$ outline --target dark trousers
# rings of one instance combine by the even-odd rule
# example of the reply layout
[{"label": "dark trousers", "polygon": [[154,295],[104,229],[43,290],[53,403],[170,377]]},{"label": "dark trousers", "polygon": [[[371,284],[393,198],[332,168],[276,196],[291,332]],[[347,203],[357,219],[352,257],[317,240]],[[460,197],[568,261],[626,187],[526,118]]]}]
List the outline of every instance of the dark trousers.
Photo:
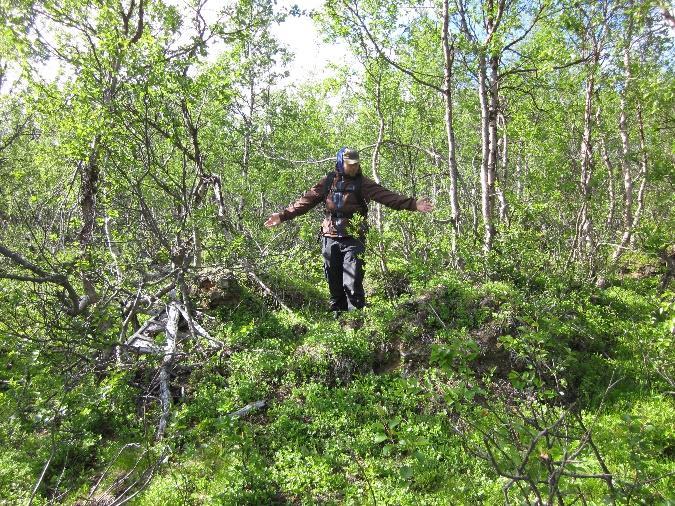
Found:
[{"label": "dark trousers", "polygon": [[340,238],[322,237],[322,252],[324,259],[324,271],[329,286],[330,296],[330,309],[334,311],[341,311],[364,308],[365,303],[365,295],[363,286],[364,264],[361,256],[365,250],[365,245],[363,241],[356,238]]}]

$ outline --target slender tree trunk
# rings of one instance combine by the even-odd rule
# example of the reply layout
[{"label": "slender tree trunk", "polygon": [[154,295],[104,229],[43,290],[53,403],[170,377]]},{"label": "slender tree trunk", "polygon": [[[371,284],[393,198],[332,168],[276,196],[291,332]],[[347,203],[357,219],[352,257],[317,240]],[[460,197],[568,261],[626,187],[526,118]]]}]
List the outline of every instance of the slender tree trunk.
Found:
[{"label": "slender tree trunk", "polygon": [[584,119],[584,127],[580,151],[581,157],[581,170],[580,185],[582,196],[582,206],[579,224],[580,228],[580,238],[579,243],[580,249],[584,251],[584,256],[590,260],[595,250],[592,218],[590,212],[592,164],[592,148],[591,144],[592,138],[592,99],[594,91],[594,70],[591,70],[586,83],[585,96]]},{"label": "slender tree trunk", "polygon": [[[466,2],[459,0],[456,3],[459,12],[462,31],[473,46],[476,52],[478,61],[478,90],[481,113],[481,162],[480,177],[482,194],[481,199],[481,204],[484,228],[483,251],[488,254],[491,250],[495,232],[493,220],[494,194],[498,150],[497,145],[497,113],[499,109],[498,93],[499,83],[499,63],[500,53],[492,45],[493,38],[501,22],[506,6],[506,0],[487,0],[483,7],[483,12],[486,35],[485,39],[479,42],[473,30],[469,28]],[[490,75],[488,78],[488,56],[490,68]]]},{"label": "slender tree trunk", "polygon": [[477,201],[478,203],[477,193],[477,189],[475,185],[471,192],[472,196],[471,208],[472,212],[472,231],[474,239],[474,245],[478,242],[479,238],[479,215]]},{"label": "slender tree trunk", "polygon": [[[376,111],[378,118],[378,132],[376,141],[371,160],[372,166],[373,180],[380,185],[381,181],[379,174],[380,152],[384,136],[385,122],[381,107],[381,73],[378,68],[378,74],[376,78]],[[381,237],[382,231],[382,205],[376,202],[375,209],[375,222],[377,231],[380,236],[377,247],[380,259],[380,268],[383,275],[387,277],[389,273],[386,260],[386,250]]]},{"label": "slender tree trunk", "polygon": [[178,330],[178,322],[180,315],[175,300],[169,304],[165,334],[166,338],[166,343],[164,349],[164,354],[160,368],[158,377],[160,394],[161,412],[156,437],[160,441],[163,437],[168,424],[171,411],[172,401],[170,389],[170,372],[174,362]]},{"label": "slender tree trunk", "polygon": [[474,245],[475,247],[480,240],[479,228],[480,222],[479,200],[478,193],[478,185],[480,178],[480,169],[476,169],[476,157],[475,155],[472,161],[471,184],[470,195],[469,200],[471,205],[472,217],[472,233]]},{"label": "slender tree trunk", "polygon": [[[92,264],[92,258],[91,251],[97,216],[97,202],[101,173],[102,136],[97,132],[90,145],[89,154],[86,162],[80,166],[81,197],[80,202],[83,224],[79,234],[79,242],[83,257]],[[116,93],[119,86],[119,74],[124,54],[124,47],[120,44],[116,47],[110,68],[105,69],[108,86],[103,90],[102,100],[104,108],[109,108],[115,99]],[[96,267],[89,265],[81,274],[85,296],[80,302],[80,310],[93,303],[98,301],[99,295],[95,285],[93,272]],[[144,27],[144,0],[138,3],[138,17],[136,29],[132,36],[128,40],[130,44],[135,44],[141,37]],[[130,35],[130,29],[129,21],[136,6],[132,1],[128,11],[121,10],[123,26],[123,31],[126,36]],[[108,223],[106,220],[104,232],[109,237]],[[115,255],[116,248],[109,244],[111,254]],[[121,280],[121,272],[117,266],[116,274]]]},{"label": "slender tree trunk", "polygon": [[120,254],[117,242],[113,240],[112,234],[110,228],[111,217],[105,215],[103,222],[103,227],[107,245],[108,249],[113,261],[113,267],[118,285],[121,285],[123,277],[120,269],[119,262],[119,258]]},{"label": "slender tree trunk", "polygon": [[[638,128],[639,134],[641,155],[640,162],[640,184],[637,196],[637,207],[635,212],[633,224],[634,228],[638,226],[644,207],[644,199],[646,187],[648,164],[647,150],[644,131],[644,125],[642,113],[642,108],[640,104],[638,104],[637,109]],[[634,235],[630,238],[634,240]]]},{"label": "slender tree trunk", "polygon": [[96,215],[96,200],[100,175],[99,160],[100,143],[101,135],[96,135],[90,145],[90,152],[87,161],[81,165],[80,170],[81,193],[80,202],[83,224],[79,234],[79,242],[82,249],[86,249],[92,243],[95,225]]},{"label": "slender tree trunk", "polygon": [[[96,221],[97,207],[97,201],[100,179],[100,158],[102,147],[101,143],[102,139],[101,134],[96,133],[90,145],[89,155],[86,163],[81,166],[80,178],[81,184],[81,198],[80,202],[83,224],[79,237],[80,247],[84,258],[91,261],[91,249]],[[119,82],[118,74],[121,64],[122,55],[118,53],[113,61],[107,76],[109,85],[103,90],[103,106],[108,108],[114,100]],[[97,301],[99,297],[91,271],[82,271],[81,275],[85,296],[80,303],[81,309]],[[141,2],[139,16],[142,30],[143,6]],[[132,5],[130,12],[134,9]]]},{"label": "slender tree trunk", "polygon": [[453,118],[452,78],[454,57],[454,47],[451,46],[449,39],[449,0],[444,0],[443,5],[443,23],[442,42],[444,57],[444,79],[445,121],[448,150],[448,167],[450,178],[450,198],[452,222],[451,253],[453,258],[456,258],[457,252],[457,237],[460,232],[460,209],[458,201],[458,170],[456,158],[456,145]]},{"label": "slender tree trunk", "polygon": [[214,195],[214,199],[218,207],[218,213],[217,218],[220,223],[227,224],[227,217],[225,207],[224,197],[222,189],[222,181],[220,177],[216,175],[212,175],[211,180],[213,184]]},{"label": "slender tree trunk", "polygon": [[[382,117],[378,130],[378,135],[372,157],[372,167],[373,179],[377,184],[381,184],[381,180],[378,173],[380,158],[380,150],[383,138],[384,125]],[[378,233],[382,233],[382,205],[376,202],[375,209],[375,223]]]},{"label": "slender tree trunk", "polygon": [[197,227],[193,227],[193,235],[192,239],[194,251],[193,264],[193,268],[199,269],[202,267],[203,259],[203,252],[202,245],[201,236]]},{"label": "slender tree trunk", "polygon": [[242,161],[242,181],[244,186],[244,190],[239,196],[237,206],[237,230],[241,232],[243,229],[243,216],[245,204],[244,195],[246,187],[247,189],[250,155],[250,141],[248,133],[248,125],[246,128],[247,132],[244,139],[244,147]]},{"label": "slender tree trunk", "polygon": [[[376,183],[381,184],[379,173],[380,152],[384,134],[385,123],[383,114],[381,108],[381,76],[379,73],[376,79],[376,111],[378,118],[378,133],[372,156],[371,162],[372,166],[373,178]],[[378,233],[382,233],[382,209],[381,204],[377,203],[375,207],[375,222]]]},{"label": "slender tree trunk", "polygon": [[602,159],[607,169],[607,180],[608,202],[608,206],[606,222],[607,231],[610,236],[614,236],[614,225],[616,206],[615,174],[614,167],[607,150],[605,138],[601,136],[598,140],[600,146]]},{"label": "slender tree trunk", "polygon": [[509,151],[509,146],[506,128],[506,118],[503,113],[499,115],[501,121],[502,131],[501,154],[501,167],[502,171],[500,179],[505,182],[507,181],[508,177]]},{"label": "slender tree trunk", "polygon": [[[80,175],[81,189],[80,206],[83,224],[79,234],[79,241],[82,258],[89,262],[92,258],[92,245],[96,220],[97,197],[98,193],[100,176],[100,168],[99,164],[101,136],[97,134],[91,142],[88,160],[80,165]],[[75,311],[79,311],[98,300],[98,293],[96,289],[93,274],[93,265],[86,265],[80,272],[80,276],[85,294]]]},{"label": "slender tree trunk", "polygon": [[516,163],[514,176],[516,185],[516,195],[518,200],[522,202],[523,190],[523,166],[524,162],[523,149],[522,141],[518,141],[517,146],[518,152],[516,158]]},{"label": "slender tree trunk", "polygon": [[489,197],[491,201],[490,206],[493,210],[495,206],[497,168],[499,151],[498,150],[498,126],[497,122],[500,105],[499,103],[498,82],[498,71],[499,57],[493,54],[489,59],[490,64],[489,93],[488,129],[489,133],[488,170]]},{"label": "slender tree trunk", "polygon": [[[243,215],[245,204],[244,193],[249,189],[249,179],[250,157],[252,141],[252,134],[254,117],[255,101],[255,77],[251,69],[248,78],[248,117],[244,112],[244,125],[245,129],[244,136],[244,145],[242,161],[242,178],[244,186],[244,190],[239,197],[237,207],[237,229],[241,232],[243,229]],[[247,59],[250,59],[251,51],[250,46],[247,50]]]},{"label": "slender tree trunk", "polygon": [[633,179],[630,160],[631,156],[629,142],[629,134],[627,120],[627,108],[628,94],[631,82],[630,55],[630,47],[632,36],[632,19],[628,27],[623,54],[624,78],[624,84],[620,96],[620,105],[619,128],[622,149],[621,164],[624,191],[623,214],[623,231],[621,239],[614,252],[612,258],[612,262],[616,262],[623,253],[630,242],[633,230]]},{"label": "slender tree trunk", "polygon": [[498,173],[496,178],[499,182],[499,184],[495,186],[495,191],[499,204],[499,216],[500,222],[508,225],[508,205],[504,191],[507,183],[508,159],[508,142],[506,126],[506,117],[502,114],[497,115],[501,120],[502,133],[501,146],[501,155],[500,159],[501,171],[501,177]]},{"label": "slender tree trunk", "polygon": [[491,250],[494,233],[494,227],[492,221],[492,214],[491,181],[494,181],[490,176],[490,113],[488,93],[487,72],[487,64],[485,54],[482,50],[479,55],[479,75],[478,84],[479,98],[481,110],[481,146],[482,144],[480,177],[481,185],[481,206],[484,228],[483,250],[486,254]]}]

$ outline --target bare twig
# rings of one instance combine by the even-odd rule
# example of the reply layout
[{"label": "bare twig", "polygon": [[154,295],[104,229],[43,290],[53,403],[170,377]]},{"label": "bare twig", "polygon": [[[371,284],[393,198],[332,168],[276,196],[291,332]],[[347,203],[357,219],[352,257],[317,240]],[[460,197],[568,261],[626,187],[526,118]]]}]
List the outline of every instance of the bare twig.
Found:
[{"label": "bare twig", "polygon": [[38,479],[33,488],[29,501],[28,506],[31,506],[32,504],[38,489],[50,465],[55,453],[55,445],[56,444],[52,443],[51,453],[48,459],[43,467],[42,471]]},{"label": "bare twig", "polygon": [[170,380],[170,369],[173,363],[177,339],[179,312],[177,302],[170,302],[168,309],[168,317],[166,325],[166,344],[164,350],[164,356],[161,367],[160,365],[159,378],[160,396],[162,411],[158,425],[157,433],[156,437],[158,440],[163,438],[170,414],[171,407]]},{"label": "bare twig", "polygon": [[252,271],[248,271],[247,273],[263,290],[266,294],[270,296],[285,310],[290,313],[294,313],[267,285]]},{"label": "bare twig", "polygon": [[100,485],[101,482],[110,470],[115,462],[117,461],[124,450],[131,447],[140,447],[139,443],[128,443],[121,448],[116,455],[111,461],[105,470],[101,475],[95,484],[92,488],[87,498],[87,502],[91,500],[94,494]]},{"label": "bare twig", "polygon": [[233,418],[237,418],[242,417],[246,415],[252,411],[264,408],[266,405],[266,400],[260,400],[258,401],[252,402],[248,404],[242,408],[236,411],[229,413],[228,416]]}]

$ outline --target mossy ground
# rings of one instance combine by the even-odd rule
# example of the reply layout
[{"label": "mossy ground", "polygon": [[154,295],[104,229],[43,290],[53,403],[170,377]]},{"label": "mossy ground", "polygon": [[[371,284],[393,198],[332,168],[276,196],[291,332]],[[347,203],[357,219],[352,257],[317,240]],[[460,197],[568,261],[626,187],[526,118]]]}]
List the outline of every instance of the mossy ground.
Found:
[{"label": "mossy ground", "polygon": [[[499,477],[490,463],[467,452],[480,435],[469,430],[457,435],[458,417],[481,417],[503,408],[527,391],[546,392],[554,380],[528,378],[524,354],[537,352],[537,359],[556,368],[557,385],[565,390],[538,397],[542,405],[561,410],[573,404],[593,432],[593,440],[621,490],[614,498],[620,502],[664,503],[674,500],[675,406],[669,387],[655,368],[672,358],[672,337],[651,280],[627,280],[602,291],[587,285],[567,285],[564,279],[548,280],[542,289],[524,288],[512,280],[478,283],[446,274],[424,281],[392,301],[376,291],[371,298],[371,306],[340,323],[315,310],[288,313],[280,310],[257,315],[241,312],[224,327],[221,337],[228,345],[227,358],[211,358],[190,380],[190,393],[176,413],[170,444],[180,448],[138,501],[143,504],[178,501],[205,504],[503,504],[505,477]],[[467,354],[470,374],[498,393],[457,394],[458,364],[443,367],[431,357],[439,349]],[[584,496],[588,503],[599,504],[612,496],[602,480],[568,478],[563,489],[569,498]],[[241,419],[231,420],[225,414],[262,398],[268,407]],[[590,451],[580,454],[576,472],[599,472]],[[478,408],[492,402],[489,410]]]},{"label": "mossy ground", "polygon": [[[484,454],[491,437],[505,450],[496,463],[504,475],[513,462],[524,462],[522,472],[546,488],[547,464],[582,444],[581,424],[591,429],[593,443],[613,477],[614,491],[602,479],[562,476],[558,490],[565,503],[583,499],[587,504],[618,503],[666,504],[675,501],[675,405],[672,381],[674,312],[671,293],[657,293],[657,277],[623,277],[604,289],[553,274],[533,282],[536,272],[487,281],[446,270],[432,277],[409,272],[396,276],[399,293],[393,296],[374,266],[369,269],[370,306],[361,312],[348,314],[339,322],[321,309],[320,298],[326,295],[319,272],[310,272],[295,286],[292,271],[274,282],[287,284],[288,293],[302,292],[304,285],[313,287],[305,297],[292,298],[292,312],[277,308],[250,288],[237,306],[214,310],[210,329],[225,346],[216,353],[187,355],[172,380],[175,406],[165,440],[153,443],[158,404],[149,402],[150,412],[139,412],[139,395],[151,380],[152,364],[139,363],[79,386],[70,393],[68,425],[74,435],[67,452],[53,455],[54,469],[68,468],[67,474],[47,473],[42,487],[53,493],[65,482],[80,484],[60,498],[68,504],[105,503],[151,470],[154,477],[132,502],[140,505],[173,504],[504,504],[504,487],[509,481]],[[6,504],[28,500],[33,480],[47,454],[44,435],[32,434],[15,450],[1,453],[0,486]],[[558,435],[537,444],[533,458],[523,461],[525,449],[536,433],[534,419],[549,420],[567,411],[569,441]],[[596,453],[587,445],[565,469],[578,476],[603,474]],[[228,414],[259,399],[267,405],[238,419]],[[525,488],[512,486],[509,498],[518,503],[535,497]],[[12,422],[18,435],[29,424],[13,417],[2,427],[9,439]],[[1,404],[10,412],[13,402],[4,391]]]}]

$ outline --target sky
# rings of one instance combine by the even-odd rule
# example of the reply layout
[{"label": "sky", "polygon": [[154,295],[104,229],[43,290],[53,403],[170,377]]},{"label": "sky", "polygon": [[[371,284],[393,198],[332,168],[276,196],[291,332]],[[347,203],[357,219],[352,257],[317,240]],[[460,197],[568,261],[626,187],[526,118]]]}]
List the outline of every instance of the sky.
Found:
[{"label": "sky", "polygon": [[[325,73],[328,65],[350,60],[350,55],[346,45],[342,43],[325,43],[313,22],[308,16],[296,17],[289,16],[284,23],[276,27],[274,33],[295,55],[294,61],[289,68],[291,74],[289,79],[293,82],[301,82],[308,79],[312,80],[322,77]],[[302,10],[310,11],[320,9],[322,5],[322,0],[279,0],[277,4],[280,8],[290,8],[294,3]]]},{"label": "sky", "polygon": [[[273,0],[276,12],[286,12],[295,6],[306,14],[299,16],[287,16],[286,21],[274,27],[272,31],[279,41],[296,56],[289,67],[292,81],[299,82],[316,77],[321,77],[328,64],[341,61],[349,58],[349,51],[344,43],[325,43],[319,31],[309,15],[312,11],[321,9],[323,0]],[[208,0],[202,9],[202,13],[207,23],[212,23],[218,20],[219,13],[224,6],[234,0]],[[187,0],[164,0],[167,4],[174,5],[187,16],[190,12]],[[215,45],[209,53],[208,60],[214,60],[218,57],[219,49]]]},{"label": "sky", "polygon": [[[277,0],[275,4],[278,11],[288,10],[295,5],[307,14],[300,16],[287,16],[286,21],[274,28],[273,32],[277,39],[293,53],[294,59],[287,68],[290,73],[289,77],[283,84],[298,84],[309,80],[313,81],[321,78],[326,75],[328,64],[351,60],[351,56],[345,43],[327,43],[323,41],[321,34],[308,14],[313,10],[321,9],[323,0]],[[224,4],[223,0],[208,0],[202,12],[207,23],[215,22]],[[57,78],[59,71],[59,63],[52,59],[41,66],[39,72],[43,80],[50,82]],[[189,13],[188,2],[184,0],[164,0],[169,4],[174,5],[182,12]],[[221,49],[217,46],[213,46],[209,52],[208,60],[212,61],[216,59]],[[18,77],[18,73],[9,71],[8,82],[15,81]],[[3,92],[7,92],[10,87],[4,87]]]}]

